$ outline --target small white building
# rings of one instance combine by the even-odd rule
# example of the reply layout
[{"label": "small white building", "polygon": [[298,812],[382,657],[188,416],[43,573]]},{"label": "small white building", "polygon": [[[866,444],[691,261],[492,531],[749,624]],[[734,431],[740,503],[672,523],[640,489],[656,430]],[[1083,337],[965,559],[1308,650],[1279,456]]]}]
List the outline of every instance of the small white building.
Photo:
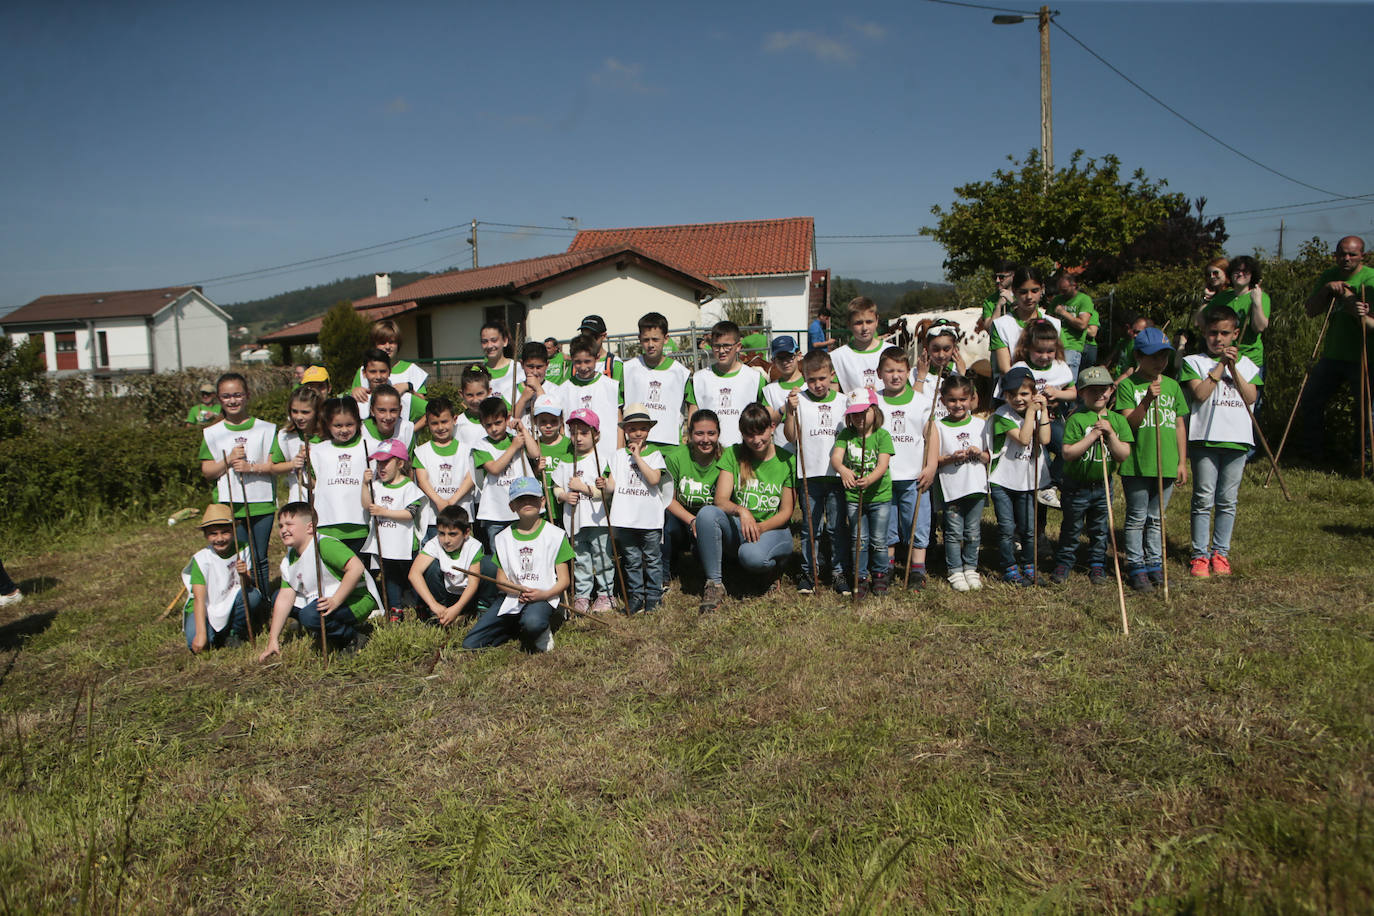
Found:
[{"label": "small white building", "polygon": [[39,334],[44,340],[45,366],[51,374],[91,373],[112,375],[174,371],[186,368],[225,368],[229,366],[228,316],[197,287],[173,287],[158,289],[43,296],[0,318],[0,328],[18,342]]}]

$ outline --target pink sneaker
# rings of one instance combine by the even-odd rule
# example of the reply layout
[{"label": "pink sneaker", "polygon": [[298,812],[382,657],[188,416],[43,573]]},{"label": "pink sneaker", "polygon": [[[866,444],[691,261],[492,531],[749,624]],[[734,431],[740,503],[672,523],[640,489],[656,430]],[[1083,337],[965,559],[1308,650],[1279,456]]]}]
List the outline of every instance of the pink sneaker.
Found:
[{"label": "pink sneaker", "polygon": [[1190,562],[1190,573],[1193,578],[1208,578],[1210,575],[1209,563],[1207,558],[1203,557],[1194,557]]},{"label": "pink sneaker", "polygon": [[589,598],[585,597],[578,597],[574,600],[573,607],[574,611],[578,613],[588,613],[591,603]]},{"label": "pink sneaker", "polygon": [[597,613],[608,612],[614,609],[611,599],[605,595],[601,595],[596,598],[590,606],[590,612]]},{"label": "pink sneaker", "polygon": [[1227,556],[1222,554],[1217,553],[1212,555],[1211,560],[1211,573],[1217,576],[1228,576],[1232,574],[1232,568]]}]

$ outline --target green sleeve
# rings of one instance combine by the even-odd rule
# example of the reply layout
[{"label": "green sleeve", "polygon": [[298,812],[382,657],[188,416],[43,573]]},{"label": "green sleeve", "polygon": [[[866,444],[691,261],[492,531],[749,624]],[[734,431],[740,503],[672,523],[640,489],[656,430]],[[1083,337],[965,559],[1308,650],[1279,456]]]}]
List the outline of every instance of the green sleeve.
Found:
[{"label": "green sleeve", "polygon": [[421,397],[417,394],[412,395],[410,415],[408,418],[412,423],[417,422],[424,415],[428,402],[425,398]]},{"label": "green sleeve", "polygon": [[1134,434],[1129,423],[1122,414],[1115,412],[1109,412],[1108,417],[1120,440],[1126,443],[1135,443]]},{"label": "green sleeve", "polygon": [[618,383],[623,384],[623,361],[616,359],[612,363],[611,377]]},{"label": "green sleeve", "polygon": [[288,460],[282,450],[280,438],[274,434],[272,438],[272,443],[269,454],[270,460],[275,463],[280,463]]},{"label": "green sleeve", "polygon": [[695,397],[693,380],[689,378],[685,385],[684,396],[686,402],[695,406],[697,405],[697,401]]},{"label": "green sleeve", "polygon": [[1007,345],[1002,339],[997,325],[993,324],[989,330],[989,347],[990,351],[1000,349],[1006,349]]},{"label": "green sleeve", "polygon": [[562,563],[570,561],[574,559],[574,551],[566,536],[560,537],[560,545],[556,557],[556,563]]},{"label": "green sleeve", "polygon": [[1131,379],[1125,379],[1118,386],[1114,408],[1119,411],[1128,412],[1134,410],[1137,405],[1134,396],[1135,386]]},{"label": "green sleeve", "polygon": [[1071,416],[1066,422],[1062,440],[1063,444],[1071,444],[1081,441],[1084,437],[1087,426],[1086,417],[1091,416],[1083,411]]},{"label": "green sleeve", "polygon": [[998,300],[996,296],[983,300],[982,307],[982,317],[985,321],[991,318],[996,309]]},{"label": "green sleeve", "polygon": [[1180,371],[1179,380],[1180,383],[1194,380],[1200,380],[1201,377],[1192,363],[1185,360]]},{"label": "green sleeve", "polygon": [[890,433],[886,429],[881,429],[877,432],[881,433],[877,447],[877,453],[882,454],[895,455],[895,447]]},{"label": "green sleeve", "polygon": [[319,538],[319,551],[322,562],[340,579],[350,559],[356,558],[356,554],[339,540],[332,538]]},{"label": "green sleeve", "polygon": [[760,371],[758,379],[758,387],[755,396],[755,402],[765,406],[768,406],[764,394],[764,389],[768,383],[766,375]]},{"label": "green sleeve", "polygon": [[356,371],[348,390],[351,392],[354,388],[366,387],[363,385],[362,370],[361,365]]},{"label": "green sleeve", "polygon": [[192,586],[197,585],[206,585],[205,578],[203,572],[200,568],[197,560],[193,558],[190,563],[190,581]]},{"label": "green sleeve", "polygon": [[476,468],[482,468],[487,463],[492,460],[494,456],[489,452],[482,450],[474,450],[471,452],[473,463]]},{"label": "green sleeve", "polygon": [[210,454],[208,441],[202,436],[200,448],[198,454],[199,460],[219,460]]},{"label": "green sleeve", "polygon": [[188,409],[188,412],[186,418],[186,422],[191,423],[197,423],[199,420],[199,415],[201,408],[199,404]]},{"label": "green sleeve", "polygon": [[1177,415],[1181,417],[1189,414],[1190,410],[1187,399],[1178,383],[1171,379],[1164,377],[1164,381],[1167,385],[1171,385],[1175,393],[1178,406]]}]

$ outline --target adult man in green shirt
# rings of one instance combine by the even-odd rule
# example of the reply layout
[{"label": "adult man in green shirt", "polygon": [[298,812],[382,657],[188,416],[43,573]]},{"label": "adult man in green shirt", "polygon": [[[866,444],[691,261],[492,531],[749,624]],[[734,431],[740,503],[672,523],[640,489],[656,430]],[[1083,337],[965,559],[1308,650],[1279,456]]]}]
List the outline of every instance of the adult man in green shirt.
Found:
[{"label": "adult man in green shirt", "polygon": [[1361,376],[1361,344],[1370,353],[1370,343],[1374,341],[1374,321],[1370,318],[1369,303],[1374,291],[1374,269],[1363,263],[1365,245],[1362,238],[1351,235],[1340,240],[1335,253],[1336,265],[1322,274],[1305,302],[1306,313],[1311,317],[1330,312],[1322,356],[1312,369],[1303,399],[1303,440],[1299,451],[1310,459],[1322,460],[1326,459],[1325,408],[1343,382],[1358,399]]},{"label": "adult man in green shirt", "polygon": [[1079,292],[1077,278],[1069,273],[1061,273],[1055,280],[1056,296],[1050,301],[1049,313],[1062,320],[1061,338],[1065,351],[1065,359],[1075,379],[1079,373],[1086,345],[1091,341],[1094,345],[1099,321],[1093,300],[1085,293]]},{"label": "adult man in green shirt", "polygon": [[994,277],[996,284],[996,288],[993,294],[982,302],[982,318],[984,322],[988,323],[1004,314],[1012,306],[1013,297],[1010,286],[1018,265],[1008,260],[1000,260],[994,266]]}]

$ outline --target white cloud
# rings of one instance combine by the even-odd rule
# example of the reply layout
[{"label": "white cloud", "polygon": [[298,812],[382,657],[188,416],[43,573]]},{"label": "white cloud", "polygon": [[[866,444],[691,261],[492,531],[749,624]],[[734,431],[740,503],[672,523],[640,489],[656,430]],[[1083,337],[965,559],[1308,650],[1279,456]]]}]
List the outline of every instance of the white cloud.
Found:
[{"label": "white cloud", "polygon": [[857,33],[864,38],[873,41],[881,41],[886,37],[887,31],[885,27],[877,23],[854,20],[847,20],[846,25],[849,29]]},{"label": "white cloud", "polygon": [[830,63],[851,63],[856,55],[854,49],[848,42],[812,31],[797,30],[789,32],[773,32],[764,37],[764,51],[774,53],[797,50],[810,54],[820,61]]},{"label": "white cloud", "polygon": [[660,90],[642,80],[642,65],[635,63],[627,63],[615,58],[607,58],[600,69],[592,74],[590,79],[593,84],[602,87],[640,94],[654,93]]}]

